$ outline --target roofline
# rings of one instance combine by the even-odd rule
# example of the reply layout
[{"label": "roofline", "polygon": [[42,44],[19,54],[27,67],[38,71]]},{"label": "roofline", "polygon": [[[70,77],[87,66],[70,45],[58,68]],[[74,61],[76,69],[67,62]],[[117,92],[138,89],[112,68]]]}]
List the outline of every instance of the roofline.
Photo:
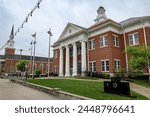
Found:
[{"label": "roofline", "polygon": [[86,30],[77,31],[79,32],[73,33],[73,34],[66,37],[62,38],[62,40],[58,40],[56,43],[60,44],[60,42],[64,41],[68,39],[69,39],[69,38],[82,33],[86,32],[88,30],[84,29]]},{"label": "roofline", "polygon": [[110,19],[107,20],[94,26],[88,28],[87,31],[90,32],[98,29],[108,25],[111,24],[119,28],[121,28],[121,24],[118,23]]},{"label": "roofline", "polygon": [[[120,22],[120,23],[122,27],[126,27],[132,24],[135,24],[139,22],[141,22],[145,20],[150,20],[150,16],[145,16],[145,17],[143,16],[143,17],[133,17],[133,18],[143,18],[130,22],[124,25],[121,23],[122,22],[126,21],[126,20]],[[129,20],[127,19],[127,20]]]},{"label": "roofline", "polygon": [[61,38],[63,33],[64,33],[68,26],[69,25],[71,25],[78,28],[82,30],[83,30],[87,29],[83,27],[72,23],[68,22],[66,26],[60,36],[57,41],[58,42],[60,38]]},{"label": "roofline", "polygon": [[60,45],[60,43],[59,42],[55,42],[51,47],[55,47]]}]

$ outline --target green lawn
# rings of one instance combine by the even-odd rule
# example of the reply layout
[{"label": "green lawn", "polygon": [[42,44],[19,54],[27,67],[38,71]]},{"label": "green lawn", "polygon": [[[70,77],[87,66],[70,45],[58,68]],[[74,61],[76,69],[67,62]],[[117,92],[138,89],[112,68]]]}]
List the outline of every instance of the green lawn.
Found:
[{"label": "green lawn", "polygon": [[136,80],[132,79],[131,81],[133,81],[133,83],[138,84],[140,85],[148,88],[149,86],[149,81],[147,80]]},{"label": "green lawn", "polygon": [[131,96],[133,97],[129,97],[118,95],[116,95],[104,93],[103,88],[103,83],[101,82],[97,82],[85,81],[77,80],[61,79],[33,79],[35,80],[30,80],[27,82],[34,83],[40,85],[41,85],[53,88],[60,88],[64,91],[80,95],[91,98],[102,100],[146,100],[147,98],[134,92],[131,92]]}]

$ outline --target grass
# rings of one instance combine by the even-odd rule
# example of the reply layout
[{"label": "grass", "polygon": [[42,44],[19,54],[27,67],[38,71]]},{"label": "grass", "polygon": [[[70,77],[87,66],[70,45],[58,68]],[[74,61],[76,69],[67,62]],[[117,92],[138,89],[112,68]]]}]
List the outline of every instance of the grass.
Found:
[{"label": "grass", "polygon": [[146,87],[149,87],[149,81],[147,80],[141,80],[143,79],[139,80],[135,80],[133,79],[130,81],[133,81],[133,83]]},{"label": "grass", "polygon": [[60,88],[64,91],[80,95],[87,97],[96,99],[101,100],[146,100],[147,98],[143,96],[131,91],[131,96],[133,97],[128,97],[124,96],[111,94],[105,93],[104,94],[103,87],[103,83],[101,82],[82,81],[78,80],[61,79],[36,79],[34,80],[30,80],[27,82],[34,83],[40,85],[46,86],[47,87],[56,88]]}]

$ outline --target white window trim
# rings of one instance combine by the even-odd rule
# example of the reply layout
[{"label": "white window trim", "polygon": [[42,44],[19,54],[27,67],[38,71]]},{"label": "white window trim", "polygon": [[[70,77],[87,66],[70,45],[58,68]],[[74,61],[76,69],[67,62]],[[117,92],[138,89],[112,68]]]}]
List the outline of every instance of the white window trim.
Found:
[{"label": "white window trim", "polygon": [[[91,49],[88,47],[89,48],[89,50],[95,50],[96,47],[94,48],[94,46],[93,45],[95,45],[93,44],[93,41],[95,41],[95,39],[91,39],[88,41],[91,42]],[[96,43],[95,43],[96,44]],[[89,45],[88,46],[89,46]]]},{"label": "white window trim", "polygon": [[[99,38],[100,42],[100,48],[108,47],[108,45],[105,45],[104,41],[105,43],[104,38],[106,35],[108,40],[108,35],[107,34],[105,35],[100,36],[100,40]],[[105,46],[101,46],[101,38],[103,38],[103,45]]]},{"label": "white window trim", "polygon": [[[131,36],[131,34],[133,38],[133,35],[137,34],[138,34],[139,37],[139,33],[138,32],[132,33],[128,35],[129,45],[129,46],[134,46],[141,44],[140,43],[140,42],[137,44],[135,44],[135,39],[134,37],[133,44],[131,45],[130,42],[129,36]],[[140,40],[139,39],[139,41],[140,41]]]},{"label": "white window trim", "polygon": [[[109,72],[110,69],[110,66],[108,71],[106,70],[106,66],[105,66],[105,71],[102,71],[102,64],[101,63],[102,61],[105,61],[105,64],[107,60],[109,62],[109,59],[103,59],[103,60],[100,60],[100,64],[101,66],[100,67],[101,67],[101,72]],[[105,65],[106,65],[106,64]]]},{"label": "white window trim", "polygon": [[[55,66],[57,65],[53,66],[53,71],[54,69],[53,73],[58,73],[57,72],[57,66]],[[55,71],[56,69],[56,72]]]},{"label": "white window trim", "polygon": [[[118,46],[117,46],[115,42],[115,46],[113,43],[114,48],[115,47],[119,47],[120,43],[119,45],[119,36],[114,34],[113,35],[113,36],[117,37],[118,41]],[[112,39],[112,41],[113,41],[113,40]],[[116,43],[116,40],[115,41]]]},{"label": "white window trim", "polygon": [[[121,69],[121,60],[119,59],[114,59],[114,63],[115,61],[119,61],[120,63],[120,67]],[[116,67],[115,70],[119,70],[119,68],[116,69]],[[115,64],[113,65],[115,66]]]},{"label": "white window trim", "polygon": [[[90,61],[89,60],[89,64],[92,63],[92,68],[92,72],[97,72],[95,71],[94,70],[94,64],[93,63],[95,62],[96,64],[96,61]],[[89,66],[90,68],[90,65]]]}]

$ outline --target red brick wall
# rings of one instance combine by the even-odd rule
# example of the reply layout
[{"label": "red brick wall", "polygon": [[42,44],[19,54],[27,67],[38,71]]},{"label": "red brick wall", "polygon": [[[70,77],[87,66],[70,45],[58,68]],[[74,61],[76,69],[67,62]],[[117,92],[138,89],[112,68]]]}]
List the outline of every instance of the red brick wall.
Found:
[{"label": "red brick wall", "polygon": [[134,33],[138,33],[139,35],[139,41],[140,45],[141,45],[145,44],[144,37],[143,28],[140,28],[142,29],[138,29],[133,31],[128,32],[125,34],[126,38],[126,43],[128,47],[129,45],[129,35]]},{"label": "red brick wall", "polygon": [[150,45],[150,27],[148,28],[149,27],[145,28],[146,32],[147,44]]},{"label": "red brick wall", "polygon": [[8,73],[12,73],[16,72],[16,65],[18,61],[16,60],[6,59],[5,66],[5,72]]},{"label": "red brick wall", "polygon": [[53,51],[58,51],[58,57],[56,58],[55,59],[53,55],[53,62],[51,64],[52,70],[51,68],[52,71],[50,72],[53,72],[53,67],[56,66],[57,68],[57,73],[59,73],[59,59],[60,53],[59,49],[57,49]]},{"label": "red brick wall", "polygon": [[[15,73],[17,70],[16,66],[19,61],[19,60],[6,59],[5,68],[5,72],[8,73]],[[42,74],[46,74],[46,71],[47,61],[35,61],[36,66],[37,64],[36,70],[40,70],[40,64],[43,64],[43,70]],[[28,68],[28,72],[31,73],[32,73],[32,63],[31,65],[29,61]],[[51,66],[50,69],[51,71],[52,69],[52,65],[49,66]]]},{"label": "red brick wall", "polygon": [[[123,67],[125,67],[125,62],[122,62],[122,60],[124,56],[123,51],[124,45],[123,40],[121,35],[114,33],[110,31],[108,32],[106,32],[102,34],[98,35],[94,37],[89,38],[91,39],[95,39],[96,43],[96,48],[94,50],[90,50],[89,53],[89,61],[96,61],[96,70],[97,72],[101,72],[101,65],[100,60],[107,59],[109,59],[109,70],[110,68],[109,72],[112,73],[115,67],[114,66],[114,59],[118,59],[121,60],[121,67],[125,68]],[[107,35],[108,37],[108,45],[109,46],[105,47],[100,48],[100,36],[104,36],[102,35]],[[119,47],[117,47],[113,46],[113,34],[117,35],[119,40]]]},{"label": "red brick wall", "polygon": [[5,55],[14,55],[15,53],[15,49],[7,48],[5,48]]},{"label": "red brick wall", "polygon": [[[113,64],[112,69],[116,68],[115,67],[114,63],[114,59],[119,59],[121,63],[119,64],[121,64],[121,68],[124,68],[122,69],[126,68],[125,55],[124,51],[125,53],[124,48],[125,50],[124,41],[123,35],[117,34],[112,32],[111,37],[111,44],[110,42],[112,49],[112,53],[111,51],[112,55],[112,66]],[[113,34],[118,36],[119,43],[119,47],[114,46],[113,43]]]}]

